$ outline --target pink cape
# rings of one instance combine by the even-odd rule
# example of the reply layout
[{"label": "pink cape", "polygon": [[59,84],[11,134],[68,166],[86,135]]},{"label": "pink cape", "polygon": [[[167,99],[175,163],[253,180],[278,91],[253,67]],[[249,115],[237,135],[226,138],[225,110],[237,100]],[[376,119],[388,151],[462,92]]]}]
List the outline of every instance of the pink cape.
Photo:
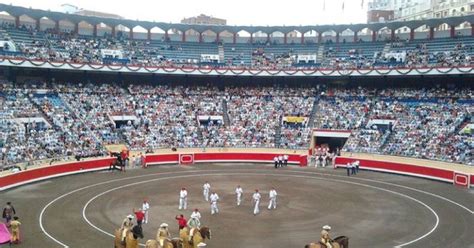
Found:
[{"label": "pink cape", "polygon": [[11,239],[11,235],[8,229],[4,223],[0,223],[0,244],[9,243]]}]

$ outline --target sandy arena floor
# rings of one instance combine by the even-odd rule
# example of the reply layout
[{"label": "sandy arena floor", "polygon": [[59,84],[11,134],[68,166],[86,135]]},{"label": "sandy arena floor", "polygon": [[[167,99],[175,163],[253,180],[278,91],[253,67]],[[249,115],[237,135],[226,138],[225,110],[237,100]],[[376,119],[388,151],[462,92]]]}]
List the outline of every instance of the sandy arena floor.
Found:
[{"label": "sandy arena floor", "polygon": [[[1,203],[12,201],[21,219],[24,242],[16,247],[114,247],[111,235],[131,209],[140,207],[143,198],[148,197],[151,206],[150,223],[144,225],[145,240],[154,238],[159,225],[164,222],[168,223],[173,236],[178,236],[178,228],[173,216],[182,213],[189,217],[193,208],[200,208],[203,223],[212,229],[212,239],[208,241],[208,247],[231,248],[293,248],[302,247],[306,244],[318,240],[321,227],[327,224],[332,226],[332,237],[343,235],[350,237],[350,247],[474,247],[474,191],[455,187],[449,184],[402,176],[362,171],[357,176],[347,177],[345,170],[293,167],[278,169],[265,165],[246,164],[232,165],[222,164],[200,165],[186,167],[170,166],[154,166],[145,170],[139,169],[130,170],[125,173],[113,172],[98,172],[59,178],[28,185],[0,193]],[[220,196],[220,214],[210,216],[210,204],[202,198],[202,185],[206,179]],[[255,217],[252,213],[251,195],[257,187],[262,193],[261,213]],[[187,187],[189,194],[188,211],[178,211],[178,195],[180,187]],[[267,210],[268,192],[272,186],[278,190],[278,209]],[[233,189],[238,183],[244,188],[244,204],[237,207]]]}]

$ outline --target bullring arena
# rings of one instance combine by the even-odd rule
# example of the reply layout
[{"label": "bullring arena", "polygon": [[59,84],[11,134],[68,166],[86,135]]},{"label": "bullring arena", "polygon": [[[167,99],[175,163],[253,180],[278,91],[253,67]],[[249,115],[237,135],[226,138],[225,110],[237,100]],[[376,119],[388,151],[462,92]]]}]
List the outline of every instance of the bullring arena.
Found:
[{"label": "bullring arena", "polygon": [[[93,248],[97,247],[158,248],[145,243],[165,242],[159,247],[191,248],[186,228],[196,224],[194,209],[202,214],[200,230],[193,229],[193,247],[234,248],[322,248],[437,247],[474,248],[474,0],[456,1],[337,0],[309,1],[304,4],[266,4],[255,7],[265,1],[227,5],[194,1],[165,10],[163,4],[181,5],[180,0],[141,4],[139,0],[125,6],[118,2],[111,6],[104,1],[93,1],[94,11],[64,3],[59,10],[49,10],[49,1],[30,1],[33,7],[0,3],[0,202],[3,208],[0,224],[0,247],[68,247]],[[173,11],[196,10],[202,8],[226,7],[219,14],[229,11],[245,19],[242,25],[228,25],[225,20],[204,15],[177,21],[146,21],[146,13],[158,18]],[[275,15],[285,25],[276,26],[258,23],[262,13]],[[141,206],[145,199],[150,203],[148,223],[141,224]],[[203,187],[206,181],[219,198],[213,195],[210,203],[204,200]],[[292,14],[307,18],[309,25],[286,23],[284,17],[297,20]],[[243,203],[237,205],[236,185],[243,187]],[[408,17],[401,15],[429,5],[429,9]],[[355,22],[351,13],[368,18],[359,24],[342,24]],[[125,16],[104,12],[119,6]],[[185,197],[187,188],[188,209],[178,209]],[[266,209],[269,203],[276,199],[276,209]],[[130,17],[131,12],[140,13],[140,20]]]},{"label": "bullring arena", "polygon": [[[301,167],[299,160],[290,158],[290,167],[274,169],[272,164],[245,162],[259,159],[269,154],[287,153],[289,150],[244,150],[240,149],[199,151],[182,149],[175,153],[167,151],[150,156],[147,161],[193,153],[195,162],[185,165],[178,165],[179,161],[165,161],[155,162],[146,169],[129,169],[124,173],[116,171],[102,171],[51,179],[18,187],[1,193],[1,198],[11,200],[22,213],[24,235],[28,238],[18,247],[111,247],[113,242],[113,230],[119,227],[124,216],[139,206],[143,198],[148,198],[151,206],[150,222],[144,225],[144,238],[141,242],[154,238],[159,225],[164,222],[169,223],[171,235],[177,236],[178,230],[174,215],[184,213],[187,217],[194,208],[199,208],[202,215],[202,224],[210,227],[212,232],[211,240],[206,241],[210,247],[301,247],[317,239],[321,225],[330,224],[333,229],[333,236],[344,235],[350,237],[350,247],[437,247],[441,244],[447,244],[451,247],[473,247],[474,238],[472,232],[474,198],[470,190],[430,180],[362,170],[355,176],[348,177],[344,169]],[[202,198],[202,185],[206,179],[221,198],[219,214],[211,216],[209,204]],[[260,189],[263,197],[262,212],[256,216],[252,215],[251,193],[255,189]],[[188,211],[179,211],[176,207],[180,187],[187,187],[189,192]],[[277,210],[266,210],[268,190],[274,186],[279,192]],[[29,174],[21,179],[57,173],[63,165],[54,165],[36,176],[36,172],[41,167],[14,175]],[[234,187],[241,184],[244,190],[243,204],[237,208],[235,202]],[[218,155],[245,154],[239,161],[224,161]],[[84,169],[101,169],[101,161],[91,165],[89,161],[77,163]],[[385,161],[418,163],[416,159],[402,160],[386,155]],[[373,159],[373,155],[358,155],[357,159]],[[207,156],[206,162],[199,162],[199,156]],[[213,156],[220,162],[210,163]]]}]

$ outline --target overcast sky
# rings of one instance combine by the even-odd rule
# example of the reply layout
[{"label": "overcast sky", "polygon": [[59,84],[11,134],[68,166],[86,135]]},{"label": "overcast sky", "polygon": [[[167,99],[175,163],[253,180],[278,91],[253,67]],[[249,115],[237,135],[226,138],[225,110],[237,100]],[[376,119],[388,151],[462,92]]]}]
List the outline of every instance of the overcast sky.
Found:
[{"label": "overcast sky", "polygon": [[118,14],[128,19],[137,19],[141,20],[171,22],[175,23],[180,22],[182,18],[205,14],[220,18],[227,19],[229,25],[300,25],[335,24],[366,23],[367,0],[281,0],[235,0],[231,1],[205,0],[179,0],[163,1],[157,0],[153,1],[139,0],[128,1],[90,0],[71,1],[63,0],[0,0],[1,3],[47,10],[59,10],[61,4],[72,4],[84,9]]}]

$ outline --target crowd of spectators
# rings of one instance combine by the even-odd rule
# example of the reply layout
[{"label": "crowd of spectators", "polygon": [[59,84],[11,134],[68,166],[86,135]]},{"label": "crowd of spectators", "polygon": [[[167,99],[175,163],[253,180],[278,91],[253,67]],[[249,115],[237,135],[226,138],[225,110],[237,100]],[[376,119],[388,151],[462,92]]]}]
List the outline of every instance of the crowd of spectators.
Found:
[{"label": "crowd of spectators", "polygon": [[[312,128],[335,130],[348,130],[352,132],[344,147],[343,151],[387,154],[472,164],[474,147],[472,134],[462,134],[461,128],[472,122],[474,91],[467,89],[448,89],[436,87],[425,89],[389,89],[349,88],[339,89],[256,87],[245,86],[217,88],[212,86],[92,84],[56,83],[46,84],[40,83],[18,84],[2,82],[0,88],[0,141],[3,165],[27,161],[73,156],[83,157],[106,154],[105,146],[112,144],[126,144],[129,149],[143,151],[161,148],[210,147],[275,147],[306,150],[309,146]],[[380,119],[390,124],[382,126]]]}]

